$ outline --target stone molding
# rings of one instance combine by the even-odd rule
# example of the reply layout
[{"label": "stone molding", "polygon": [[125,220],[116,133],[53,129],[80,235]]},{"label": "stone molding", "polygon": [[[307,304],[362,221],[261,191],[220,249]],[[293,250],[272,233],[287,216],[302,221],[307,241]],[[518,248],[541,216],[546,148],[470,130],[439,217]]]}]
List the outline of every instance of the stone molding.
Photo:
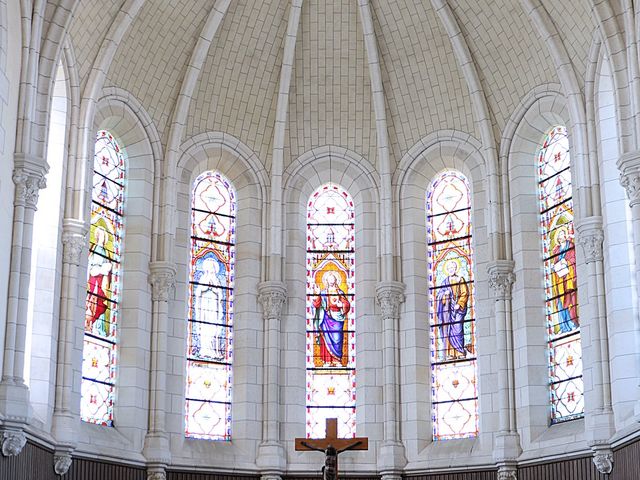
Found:
[{"label": "stone molding", "polygon": [[284,306],[287,300],[286,296],[287,290],[283,282],[268,281],[258,284],[258,299],[262,307],[264,321],[271,319],[280,319],[282,315]]},{"label": "stone molding", "polygon": [[67,454],[56,454],[54,457],[54,470],[57,475],[62,476],[66,474],[71,466],[72,462],[72,458],[70,454],[66,453]]},{"label": "stone molding", "polygon": [[629,200],[629,205],[632,207],[640,203],[640,151],[632,151],[624,154],[617,160],[617,166],[620,172],[620,183],[627,193]]},{"label": "stone molding", "polygon": [[487,268],[489,286],[497,300],[507,300],[511,299],[513,283],[517,280],[514,271],[515,263],[510,260],[495,260],[497,261],[490,262]]},{"label": "stone molding", "polygon": [[148,280],[152,287],[152,301],[168,301],[174,292],[176,271],[174,266],[167,262],[150,262],[150,272]]},{"label": "stone molding", "polygon": [[376,299],[381,311],[382,318],[399,318],[400,312],[400,305],[404,302],[405,298],[404,294],[405,286],[402,282],[381,282],[376,285]]},{"label": "stone molding", "polygon": [[20,430],[11,430],[2,432],[2,454],[5,456],[18,456],[26,444],[27,440],[24,432]]},{"label": "stone molding", "polygon": [[577,243],[582,247],[585,258],[587,264],[599,261],[603,261],[603,250],[604,234],[602,226],[602,216],[591,216],[576,222],[577,238]]}]

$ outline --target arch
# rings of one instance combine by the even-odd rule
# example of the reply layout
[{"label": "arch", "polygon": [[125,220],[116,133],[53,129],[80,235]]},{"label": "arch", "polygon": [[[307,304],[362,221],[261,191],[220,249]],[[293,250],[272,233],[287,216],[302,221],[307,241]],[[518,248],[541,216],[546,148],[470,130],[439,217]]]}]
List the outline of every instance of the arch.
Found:
[{"label": "arch", "polygon": [[[169,322],[175,326],[168,334],[168,355],[173,358],[174,369],[167,373],[168,394],[181,400],[172,403],[167,415],[167,425],[174,458],[195,458],[203,464],[232,469],[253,457],[261,438],[261,430],[255,428],[256,412],[262,412],[262,388],[259,383],[253,356],[262,347],[263,333],[262,314],[257,303],[257,284],[264,279],[264,237],[266,229],[264,224],[267,177],[259,159],[249,148],[233,136],[220,132],[206,132],[187,139],[180,148],[181,156],[176,166],[175,193],[168,196],[176,198],[176,205],[165,210],[175,216],[176,231],[172,232],[161,230],[161,234],[175,236],[174,256],[176,267],[176,307],[169,310]],[[191,196],[192,187],[199,175],[207,171],[217,172],[233,185],[237,199],[236,222],[236,245],[233,323],[233,416],[231,422],[232,442],[207,442],[185,437],[185,375],[187,368],[185,353],[187,330],[186,319],[189,279]],[[169,224],[164,222],[161,228],[166,228]]]},{"label": "arch", "polygon": [[[550,440],[545,435],[549,430],[550,419],[549,364],[543,360],[549,357],[549,340],[546,327],[544,278],[541,243],[540,208],[536,163],[541,146],[546,135],[554,126],[563,125],[572,133],[570,114],[564,97],[551,86],[530,93],[513,113],[503,136],[505,144],[501,152],[505,190],[505,218],[511,219],[508,234],[511,257],[514,261],[516,279],[512,294],[512,312],[513,332],[521,332],[514,337],[514,359],[516,399],[518,427],[523,449],[548,446]],[[589,185],[586,178],[580,179],[579,175],[573,175],[573,208],[576,221],[583,215],[585,197],[590,204],[588,195],[576,195],[576,191],[584,191]],[[583,421],[555,425],[555,429],[581,436],[580,431]],[[577,277],[583,283],[587,277],[581,258],[578,254]],[[571,171],[576,173],[575,168],[578,157],[571,155]],[[573,152],[573,139],[569,136],[569,151]],[[579,295],[583,295],[587,288],[578,286]],[[578,302],[586,306],[587,302],[578,297]],[[524,359],[539,359],[538,363]],[[588,168],[582,165],[583,172]]]},{"label": "arch", "polygon": [[[381,391],[375,380],[375,366],[382,363],[382,352],[372,346],[382,333],[379,315],[375,315],[375,286],[380,277],[378,261],[380,238],[377,232],[380,228],[379,211],[378,178],[370,163],[358,155],[346,149],[333,146],[324,146],[306,152],[294,161],[285,172],[283,177],[284,205],[284,233],[283,242],[285,255],[283,268],[288,296],[287,312],[281,320],[281,334],[287,337],[289,350],[283,359],[282,368],[292,373],[285,376],[283,387],[283,398],[290,398],[290,407],[294,412],[295,420],[283,422],[283,438],[292,438],[304,431],[303,422],[307,405],[305,384],[306,356],[306,330],[300,323],[300,318],[307,310],[307,280],[306,218],[309,199],[318,188],[327,184],[338,185],[352,197],[355,214],[354,242],[357,247],[354,253],[356,286],[355,310],[358,327],[355,337],[355,347],[357,364],[356,411],[369,412],[382,402]],[[379,427],[378,420],[373,416],[365,414],[357,418],[356,431],[360,432]],[[307,456],[296,454],[288,463],[296,468],[308,468],[312,461]],[[362,452],[368,462],[375,462],[375,451]]]},{"label": "arch", "polygon": [[[429,185],[441,172],[453,170],[460,172],[470,181],[472,215],[474,222],[473,248],[476,254],[474,267],[476,296],[476,335],[479,366],[494,364],[495,358],[490,297],[486,277],[486,265],[491,259],[489,252],[489,197],[487,170],[480,142],[471,135],[452,130],[444,130],[433,133],[417,142],[401,160],[394,176],[396,207],[398,213],[402,278],[406,285],[404,311],[400,319],[400,347],[404,360],[401,366],[401,378],[406,379],[401,391],[402,404],[403,434],[408,462],[427,462],[431,465],[446,466],[450,457],[449,442],[433,442],[433,433],[430,367],[430,319],[433,314],[429,297],[429,273],[426,254],[428,248],[426,230],[425,194]],[[491,381],[483,369],[479,368],[478,385],[479,433],[477,437],[454,440],[465,444],[465,448],[475,448],[476,442],[490,444],[495,427],[484,412],[493,412],[497,407],[488,391],[482,388],[483,381]]]}]

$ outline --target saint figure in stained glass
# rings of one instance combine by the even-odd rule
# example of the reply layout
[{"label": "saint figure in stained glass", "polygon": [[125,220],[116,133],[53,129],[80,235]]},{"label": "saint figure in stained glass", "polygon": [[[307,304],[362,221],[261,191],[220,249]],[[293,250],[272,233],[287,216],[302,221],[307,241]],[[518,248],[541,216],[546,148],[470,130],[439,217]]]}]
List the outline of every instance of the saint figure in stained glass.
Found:
[{"label": "saint figure in stained glass", "polygon": [[540,206],[540,220],[544,276],[545,308],[548,337],[551,404],[551,422],[555,423],[581,417],[584,410],[579,309],[577,291],[576,259],[574,237],[571,165],[567,129],[563,126],[556,126],[548,132],[538,152],[538,190]]},{"label": "saint figure in stained glass", "polygon": [[307,339],[306,343],[307,391],[307,409],[306,432],[307,438],[319,438],[325,436],[325,418],[337,418],[339,437],[355,437],[355,352],[354,273],[355,254],[354,245],[354,215],[353,201],[347,192],[336,184],[325,184],[317,189],[310,197],[307,209]]},{"label": "saint figure in stained glass", "polygon": [[317,331],[316,339],[319,349],[319,354],[317,358],[319,366],[331,365],[335,366],[339,365],[346,366],[347,358],[343,351],[345,345],[344,340],[344,326],[350,307],[350,302],[338,282],[338,273],[330,270],[324,272],[322,279],[323,289],[319,290],[318,285],[314,283],[314,289],[316,293],[313,303],[315,310],[314,324]]},{"label": "saint figure in stained glass", "polygon": [[463,329],[464,321],[468,309],[469,291],[466,281],[458,275],[459,267],[456,259],[451,259],[444,265],[448,275],[437,292],[437,314],[441,337],[445,344],[445,359],[458,359],[466,357],[468,349],[473,351],[473,343],[465,345],[465,337]]},{"label": "saint figure in stained glass", "polygon": [[85,306],[85,329],[83,355],[81,416],[84,421],[109,426],[113,425],[113,408],[116,368],[116,334],[120,295],[120,277],[121,247],[124,234],[123,221],[124,187],[124,157],[121,149],[112,134],[104,130],[97,133],[95,145],[93,183],[91,209],[90,239]]},{"label": "saint figure in stained glass", "polygon": [[235,251],[235,215],[236,209],[235,192],[230,182],[219,173],[209,171],[201,174],[194,183],[192,192],[191,227],[191,257],[189,284],[186,405],[185,434],[189,437],[204,439],[231,441],[231,405],[233,349],[233,298]]},{"label": "saint figure in stained glass", "polygon": [[472,251],[471,202],[469,183],[464,175],[454,170],[446,170],[435,177],[428,188],[426,197],[428,258],[429,270],[429,295],[431,323],[431,363],[432,385],[431,393],[432,407],[433,439],[440,440],[477,436],[478,430],[478,407],[475,324],[473,295],[474,291]]}]

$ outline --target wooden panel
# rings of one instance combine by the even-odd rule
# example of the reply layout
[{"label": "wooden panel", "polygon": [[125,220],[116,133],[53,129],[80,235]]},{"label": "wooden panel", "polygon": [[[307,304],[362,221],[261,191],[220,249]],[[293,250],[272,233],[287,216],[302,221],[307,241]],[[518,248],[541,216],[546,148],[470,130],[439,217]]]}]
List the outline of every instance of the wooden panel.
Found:
[{"label": "wooden panel", "polygon": [[[126,465],[121,465],[88,459],[74,458],[72,465],[68,473],[63,480],[146,480],[146,469],[143,467],[137,467]],[[61,478],[57,476],[57,480]]]},{"label": "wooden panel", "polygon": [[616,450],[614,453],[614,468],[609,480],[638,480],[640,477],[640,440],[638,440],[633,443]]},{"label": "wooden panel", "polygon": [[567,480],[607,480],[608,477],[599,473],[595,467],[590,456],[580,458],[543,464],[522,467],[518,469],[518,480],[556,480],[560,479]]},{"label": "wooden panel", "polygon": [[403,476],[403,479],[412,480],[496,480],[496,470],[484,470],[486,471],[464,472],[451,472],[412,476]]},{"label": "wooden panel", "polygon": [[53,469],[53,455],[51,451],[36,445],[28,442],[25,446],[21,454],[17,456],[5,457],[0,454],[0,479],[5,480],[57,480],[61,477],[57,477]]},{"label": "wooden panel", "polygon": [[224,474],[216,473],[199,473],[183,471],[167,471],[167,480],[259,480],[261,476],[257,475]]}]

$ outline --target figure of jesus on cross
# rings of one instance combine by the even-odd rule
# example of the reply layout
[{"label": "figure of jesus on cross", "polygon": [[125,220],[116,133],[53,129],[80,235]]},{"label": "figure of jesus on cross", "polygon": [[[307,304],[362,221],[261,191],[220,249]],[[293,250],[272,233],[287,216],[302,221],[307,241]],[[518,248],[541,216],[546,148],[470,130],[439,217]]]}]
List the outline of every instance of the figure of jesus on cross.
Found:
[{"label": "figure of jesus on cross", "polygon": [[337,433],[337,418],[326,418],[326,437],[321,439],[295,438],[295,451],[319,451],[325,453],[325,464],[322,469],[323,476],[323,480],[338,480],[338,454],[348,450],[368,450],[368,437],[357,437],[349,439],[338,438]]}]

